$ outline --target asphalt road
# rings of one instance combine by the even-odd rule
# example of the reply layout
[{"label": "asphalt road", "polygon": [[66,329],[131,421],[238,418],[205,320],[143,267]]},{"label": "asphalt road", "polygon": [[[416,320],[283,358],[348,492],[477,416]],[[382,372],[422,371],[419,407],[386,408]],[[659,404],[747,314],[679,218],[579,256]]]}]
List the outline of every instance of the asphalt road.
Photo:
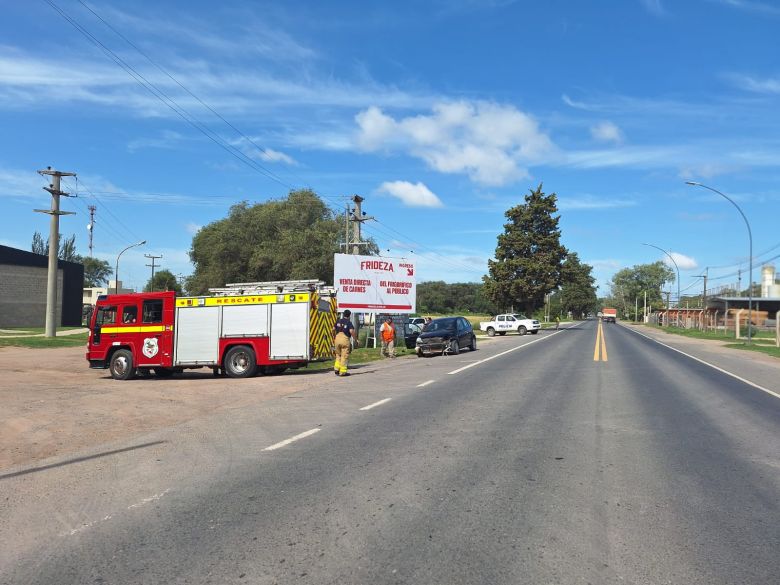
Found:
[{"label": "asphalt road", "polygon": [[652,342],[618,325],[604,325],[602,343],[597,341],[597,322],[590,321],[556,333],[500,338],[481,344],[479,351],[444,358],[399,360],[392,369],[335,380],[326,390],[307,392],[149,435],[105,454],[29,473],[0,475],[0,584],[128,583],[561,584],[771,584],[780,576],[780,399]]}]

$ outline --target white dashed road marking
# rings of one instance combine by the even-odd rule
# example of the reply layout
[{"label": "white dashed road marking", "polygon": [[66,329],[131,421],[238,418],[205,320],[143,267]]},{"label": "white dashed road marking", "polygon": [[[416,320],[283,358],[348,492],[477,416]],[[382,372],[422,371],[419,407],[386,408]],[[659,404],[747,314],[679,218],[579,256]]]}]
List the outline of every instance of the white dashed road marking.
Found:
[{"label": "white dashed road marking", "polygon": [[418,388],[421,388],[426,386],[435,382],[435,380],[429,380],[427,381],[417,385]]},{"label": "white dashed road marking", "polygon": [[383,404],[388,402],[392,399],[391,398],[388,398],[384,399],[374,403],[361,408],[358,410],[365,411],[366,411]]},{"label": "white dashed road marking", "polygon": [[314,428],[285,440],[265,448],[263,451],[272,451],[280,448],[290,444],[303,438],[307,437],[316,433],[320,431],[320,428]]},{"label": "white dashed road marking", "polygon": [[561,332],[563,330],[559,330],[546,336],[513,348],[468,365],[449,372],[448,375],[453,375],[496,358],[526,347],[536,343],[544,341],[551,338]]}]

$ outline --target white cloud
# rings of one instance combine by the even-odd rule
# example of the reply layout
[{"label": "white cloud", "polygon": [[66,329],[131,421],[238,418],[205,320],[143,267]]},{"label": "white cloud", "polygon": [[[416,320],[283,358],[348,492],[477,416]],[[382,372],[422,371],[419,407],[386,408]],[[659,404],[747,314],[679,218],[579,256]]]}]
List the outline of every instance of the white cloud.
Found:
[{"label": "white cloud", "polygon": [[600,198],[589,195],[585,195],[580,197],[561,197],[558,201],[558,206],[560,210],[592,210],[631,207],[637,205],[636,201],[630,199],[620,198],[612,199]]},{"label": "white cloud", "polygon": [[[368,103],[389,107],[426,107],[435,99],[428,95],[408,93],[395,87],[369,81],[352,82],[301,73],[298,77],[274,72],[257,64],[220,62],[218,69],[207,62],[193,59],[164,61],[159,58],[176,79],[211,107],[224,115],[253,115],[264,108],[271,108],[277,112],[303,106],[325,106],[349,108],[365,108]],[[126,110],[128,114],[179,119],[175,112],[136,83],[134,79],[117,67],[103,60],[87,60],[67,54],[38,56],[10,47],[0,46],[0,108],[15,110],[74,103],[86,103]],[[140,63],[133,65],[137,72],[176,102],[177,106],[196,116],[203,115],[210,117],[211,113],[204,113],[202,103],[180,88],[177,83],[153,67]]]},{"label": "white cloud", "polygon": [[296,165],[297,163],[294,159],[285,153],[268,148],[264,148],[257,156],[262,160],[268,162],[280,162],[289,165]]},{"label": "white cloud", "polygon": [[605,121],[591,127],[590,130],[592,137],[596,140],[602,142],[612,142],[618,144],[622,143],[624,139],[623,133],[619,127],[613,123],[608,121]]},{"label": "white cloud", "polygon": [[197,234],[203,226],[193,222],[188,222],[185,227],[186,231],[193,236]]},{"label": "white cloud", "polygon": [[41,189],[48,184],[48,181],[34,171],[25,171],[13,169],[0,168],[0,196],[7,197],[17,197],[39,199],[42,201],[48,201],[50,195]]},{"label": "white cloud", "polygon": [[434,105],[431,114],[395,119],[374,106],[359,113],[355,119],[358,126],[356,145],[366,151],[402,151],[425,161],[429,167],[442,173],[466,174],[477,183],[500,186],[529,176],[527,165],[543,162],[555,149],[551,140],[539,127],[535,119],[511,106],[482,101],[474,102],[440,102]]},{"label": "white cloud", "polygon": [[749,11],[776,15],[780,14],[780,8],[766,3],[748,0],[710,0],[718,3],[739,9]]},{"label": "white cloud", "polygon": [[379,192],[383,192],[397,198],[402,201],[404,205],[411,207],[443,207],[442,201],[427,186],[420,182],[415,184],[405,181],[394,181],[392,182],[384,182],[378,189]]},{"label": "white cloud", "polygon": [[130,141],[127,146],[128,151],[133,152],[146,148],[156,148],[169,149],[173,148],[184,139],[183,135],[177,132],[169,130],[163,130],[158,137],[150,138],[140,138]]},{"label": "white cloud", "polygon": [[744,90],[756,93],[769,94],[780,94],[780,77],[759,78],[744,74],[731,74],[726,76],[734,86]]},{"label": "white cloud", "polygon": [[679,177],[684,180],[702,179],[703,178],[708,179],[716,176],[731,173],[739,168],[734,165],[728,165],[712,163],[704,163],[697,165],[691,166],[680,169],[679,173]]},{"label": "white cloud", "polygon": [[641,0],[641,2],[646,9],[650,12],[657,15],[663,15],[665,12],[664,8],[660,0]]},{"label": "white cloud", "polygon": [[[676,263],[678,268],[682,270],[689,270],[698,268],[698,264],[694,258],[685,255],[677,252],[670,252],[670,254]],[[674,265],[668,257],[665,257],[664,261],[669,267],[674,267]]]}]

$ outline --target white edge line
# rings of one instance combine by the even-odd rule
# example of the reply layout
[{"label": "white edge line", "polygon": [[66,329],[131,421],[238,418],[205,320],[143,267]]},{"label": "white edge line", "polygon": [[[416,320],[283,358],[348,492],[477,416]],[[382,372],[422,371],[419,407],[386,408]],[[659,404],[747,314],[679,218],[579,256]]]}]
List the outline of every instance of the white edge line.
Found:
[{"label": "white edge line", "polygon": [[365,411],[366,411],[383,404],[388,402],[392,399],[391,398],[388,398],[384,399],[374,403],[361,408],[358,410]]},{"label": "white edge line", "polygon": [[427,381],[417,385],[418,388],[421,388],[426,386],[435,382],[435,380],[429,380]]},{"label": "white edge line", "polygon": [[[564,330],[561,329],[549,335],[515,347],[500,353],[460,368],[447,373],[451,375],[457,374],[472,367],[476,366],[512,352],[529,346],[535,343],[541,342],[551,338],[562,331]],[[568,327],[564,329],[570,328]]]},{"label": "white edge line", "polygon": [[320,428],[315,428],[299,434],[290,438],[270,446],[263,449],[263,451],[272,451],[287,445],[301,439],[314,434],[320,431]]},{"label": "white edge line", "polygon": [[650,336],[625,326],[622,327],[634,333],[683,355],[740,381],[746,384],[769,394],[777,398],[780,398],[780,394],[759,385],[724,369],[692,355],[664,343]]}]

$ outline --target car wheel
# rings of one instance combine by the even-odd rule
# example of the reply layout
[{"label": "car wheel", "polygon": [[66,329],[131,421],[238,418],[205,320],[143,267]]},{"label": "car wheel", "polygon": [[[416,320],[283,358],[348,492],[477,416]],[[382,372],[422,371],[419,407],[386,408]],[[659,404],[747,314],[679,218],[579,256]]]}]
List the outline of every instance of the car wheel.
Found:
[{"label": "car wheel", "polygon": [[111,376],[116,380],[127,380],[132,379],[135,375],[135,370],[132,353],[128,350],[124,349],[120,349],[115,352],[111,358],[109,367]]},{"label": "car wheel", "polygon": [[524,335],[527,333],[527,329],[526,327],[521,325],[518,329],[518,332],[520,336]]},{"label": "car wheel", "polygon": [[471,343],[469,347],[470,351],[476,351],[477,347],[476,336],[472,335],[472,339]]},{"label": "car wheel", "polygon": [[496,333],[495,329],[493,327],[489,327],[487,330],[487,335],[490,337],[494,337]]},{"label": "car wheel", "polygon": [[255,354],[251,347],[242,345],[236,346],[229,349],[225,356],[224,365],[224,369],[227,375],[232,378],[247,378],[251,377],[256,373],[257,367]]},{"label": "car wheel", "polygon": [[456,340],[451,340],[449,348],[449,352],[453,355],[458,355],[460,351],[458,341]]}]

